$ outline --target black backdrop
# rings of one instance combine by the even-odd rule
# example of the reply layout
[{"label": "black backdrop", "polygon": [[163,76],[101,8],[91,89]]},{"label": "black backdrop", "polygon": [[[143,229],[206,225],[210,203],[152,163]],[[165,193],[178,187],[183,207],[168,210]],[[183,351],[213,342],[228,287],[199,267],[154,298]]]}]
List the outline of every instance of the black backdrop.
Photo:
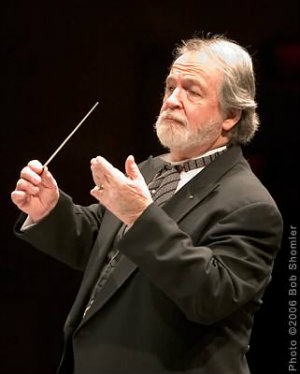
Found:
[{"label": "black backdrop", "polygon": [[152,127],[160,106],[163,83],[175,43],[200,31],[226,34],[248,48],[254,57],[257,74],[259,110],[262,122],[260,132],[245,152],[255,171],[274,196],[283,214],[286,228],[282,249],[277,259],[272,283],[265,297],[265,305],[257,315],[249,357],[250,364],[256,374],[288,372],[289,347],[288,322],[288,293],[289,225],[297,225],[298,190],[296,184],[296,152],[299,145],[298,136],[299,57],[298,0],[289,0],[277,5],[272,1],[258,0],[249,4],[239,1],[231,1],[220,3],[191,0],[187,2],[171,1],[104,2],[93,4],[82,1],[62,1],[56,6],[54,1],[9,1],[1,3],[1,181],[1,232],[0,291],[1,298],[0,373],[55,373],[62,347],[62,327],[81,280],[81,275],[41,253],[14,237],[12,228],[19,213],[10,201],[10,191],[14,188],[20,169],[31,159],[45,160],[93,104],[99,100],[101,104],[80,130],[49,166],[61,187],[79,203],[88,204],[94,201],[88,193],[93,184],[89,168],[90,158],[101,153],[122,170],[125,157],[132,152],[139,162],[150,154],[161,152]]}]

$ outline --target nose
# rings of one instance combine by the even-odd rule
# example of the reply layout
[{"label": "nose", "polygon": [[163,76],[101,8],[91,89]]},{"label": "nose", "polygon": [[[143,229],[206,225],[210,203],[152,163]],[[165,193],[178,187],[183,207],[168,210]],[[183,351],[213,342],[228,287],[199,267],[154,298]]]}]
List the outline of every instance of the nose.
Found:
[{"label": "nose", "polygon": [[176,87],[170,95],[165,98],[164,105],[167,108],[173,109],[182,108],[182,101],[181,92],[179,88],[180,87]]}]

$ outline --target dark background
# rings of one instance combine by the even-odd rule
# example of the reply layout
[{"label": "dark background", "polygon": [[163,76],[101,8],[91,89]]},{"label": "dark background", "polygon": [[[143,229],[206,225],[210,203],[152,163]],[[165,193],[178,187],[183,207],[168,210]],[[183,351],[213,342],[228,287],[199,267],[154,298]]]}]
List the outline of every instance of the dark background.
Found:
[{"label": "dark background", "polygon": [[94,202],[88,191],[93,185],[89,167],[90,158],[100,153],[122,170],[126,155],[133,153],[139,162],[149,155],[161,152],[152,126],[160,107],[163,85],[175,43],[200,31],[225,34],[248,48],[254,59],[258,83],[257,97],[262,126],[253,143],[244,150],[256,173],[274,196],[283,215],[286,228],[282,249],[278,256],[273,274],[273,281],[264,298],[265,304],[256,316],[251,349],[248,356],[253,373],[286,373],[288,356],[287,311],[288,274],[287,263],[289,254],[288,239],[289,225],[297,225],[299,186],[296,185],[299,117],[299,9],[298,0],[288,0],[276,5],[274,1],[228,2],[175,1],[99,2],[95,5],[82,1],[62,1],[56,6],[54,1],[3,1],[0,6],[1,10],[1,214],[0,296],[1,300],[0,373],[55,373],[62,347],[62,327],[81,280],[81,275],[36,250],[14,237],[12,229],[19,212],[10,201],[10,193],[14,188],[20,169],[31,159],[38,159],[44,162],[94,103],[99,100],[101,104],[84,125],[49,166],[60,187],[72,196],[77,203],[88,204]]}]

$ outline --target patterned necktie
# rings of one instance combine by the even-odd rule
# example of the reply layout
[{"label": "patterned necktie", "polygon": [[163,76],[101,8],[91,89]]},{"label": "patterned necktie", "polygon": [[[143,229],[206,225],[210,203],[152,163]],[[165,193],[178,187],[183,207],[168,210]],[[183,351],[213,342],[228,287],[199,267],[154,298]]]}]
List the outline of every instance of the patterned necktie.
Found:
[{"label": "patterned necktie", "polygon": [[216,158],[225,151],[221,151],[215,153],[211,155],[192,160],[189,160],[179,164],[173,164],[164,162],[160,171],[156,174],[154,178],[148,185],[150,191],[153,199],[159,206],[163,205],[170,197],[172,197],[176,190],[180,179],[180,173],[183,171],[188,171],[206,166]]}]

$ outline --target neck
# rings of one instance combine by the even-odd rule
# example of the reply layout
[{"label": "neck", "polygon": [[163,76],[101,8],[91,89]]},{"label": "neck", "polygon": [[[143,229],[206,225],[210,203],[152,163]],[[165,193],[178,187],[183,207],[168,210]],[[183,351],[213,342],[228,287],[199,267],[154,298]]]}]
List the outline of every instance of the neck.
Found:
[{"label": "neck", "polygon": [[170,149],[170,153],[165,157],[171,162],[176,162],[194,158],[196,157],[200,157],[207,152],[227,145],[228,141],[223,141],[225,142],[217,142],[213,144],[207,145],[208,144],[185,149]]}]

